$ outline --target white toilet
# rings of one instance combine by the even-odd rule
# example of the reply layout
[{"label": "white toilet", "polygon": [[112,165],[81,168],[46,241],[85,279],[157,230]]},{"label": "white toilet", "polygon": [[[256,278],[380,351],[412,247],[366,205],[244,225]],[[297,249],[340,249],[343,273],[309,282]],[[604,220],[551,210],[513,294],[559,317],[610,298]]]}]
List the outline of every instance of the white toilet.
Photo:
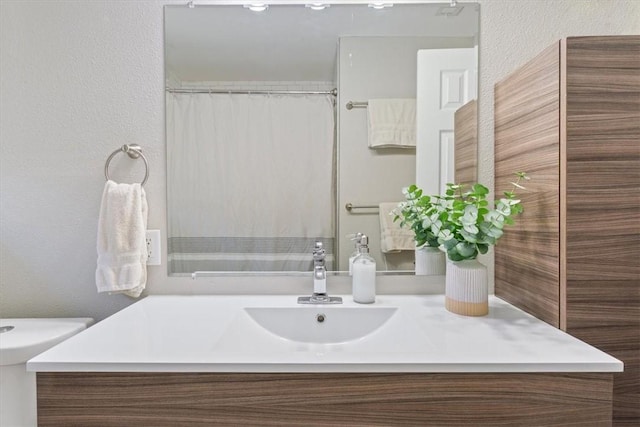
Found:
[{"label": "white toilet", "polygon": [[36,387],[36,379],[35,372],[26,372],[26,362],[33,357],[85,329],[94,322],[92,318],[18,318],[14,319],[0,319],[0,427],[29,427],[37,425]]}]

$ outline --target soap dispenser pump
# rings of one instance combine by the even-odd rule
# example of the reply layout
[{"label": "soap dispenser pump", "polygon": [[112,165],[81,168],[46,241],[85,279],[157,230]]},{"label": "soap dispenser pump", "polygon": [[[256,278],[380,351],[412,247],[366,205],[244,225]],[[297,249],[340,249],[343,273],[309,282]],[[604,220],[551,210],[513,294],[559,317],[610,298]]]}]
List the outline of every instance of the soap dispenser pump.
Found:
[{"label": "soap dispenser pump", "polygon": [[359,303],[374,303],[376,294],[376,265],[375,261],[369,254],[368,237],[363,234],[360,240],[359,255],[353,260],[353,268],[352,289],[354,302]]},{"label": "soap dispenser pump", "polygon": [[349,239],[355,242],[355,248],[354,252],[350,255],[349,260],[349,275],[352,276],[353,274],[353,262],[358,255],[360,254],[359,250],[361,243],[361,238],[363,234],[360,232],[357,233],[348,235]]}]

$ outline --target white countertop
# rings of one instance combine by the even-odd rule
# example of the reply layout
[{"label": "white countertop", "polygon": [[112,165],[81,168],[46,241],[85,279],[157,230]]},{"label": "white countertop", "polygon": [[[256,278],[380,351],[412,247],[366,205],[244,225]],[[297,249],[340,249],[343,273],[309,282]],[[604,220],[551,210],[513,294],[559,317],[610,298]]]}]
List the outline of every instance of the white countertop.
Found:
[{"label": "white countertop", "polygon": [[26,368],[31,371],[145,372],[462,372],[619,372],[623,370],[622,362],[587,344],[529,315],[496,297],[490,297],[490,314],[483,317],[465,317],[448,312],[444,307],[444,295],[378,295],[375,304],[361,305],[353,302],[351,296],[342,295],[345,304],[337,306],[305,306],[315,314],[326,310],[328,319],[336,318],[330,310],[345,308],[374,309],[382,307],[397,307],[390,319],[374,332],[355,340],[337,344],[312,343],[288,340],[269,333],[243,313],[247,307],[304,307],[296,304],[297,295],[234,296],[196,295],[174,296],[158,295],[147,297],[75,336],[30,360]]},{"label": "white countertop", "polygon": [[93,323],[93,319],[89,318],[6,318],[0,320],[0,326],[10,329],[0,335],[0,365],[24,364],[28,360],[86,328]]}]

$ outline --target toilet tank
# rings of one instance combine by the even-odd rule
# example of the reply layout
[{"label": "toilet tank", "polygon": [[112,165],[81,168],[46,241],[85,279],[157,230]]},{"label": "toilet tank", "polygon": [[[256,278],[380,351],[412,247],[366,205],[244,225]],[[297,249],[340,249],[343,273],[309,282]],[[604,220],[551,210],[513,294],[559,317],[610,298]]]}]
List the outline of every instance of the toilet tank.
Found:
[{"label": "toilet tank", "polygon": [[37,426],[36,380],[35,373],[26,371],[26,364],[28,360],[59,343],[85,329],[93,323],[93,319],[89,318],[16,318],[12,319],[0,319],[0,427],[22,427]]}]

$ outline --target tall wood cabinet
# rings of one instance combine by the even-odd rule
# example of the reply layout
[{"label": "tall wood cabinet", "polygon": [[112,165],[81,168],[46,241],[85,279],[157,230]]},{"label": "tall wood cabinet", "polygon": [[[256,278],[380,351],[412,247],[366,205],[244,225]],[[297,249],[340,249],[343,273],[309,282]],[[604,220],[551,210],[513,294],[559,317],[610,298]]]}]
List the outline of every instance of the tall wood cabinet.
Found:
[{"label": "tall wood cabinet", "polygon": [[524,170],[532,177],[521,192],[525,212],[513,227],[507,231],[495,249],[495,289],[496,295],[616,357],[625,363],[624,373],[614,376],[614,425],[640,425],[640,36],[570,37],[550,47],[495,86],[495,185],[497,194],[508,187],[513,172]]},{"label": "tall wood cabinet", "polygon": [[460,184],[471,185],[477,182],[478,143],[477,132],[478,134],[477,117],[477,102],[475,99],[470,101],[458,109],[454,114],[454,149],[455,155],[454,182]]}]

